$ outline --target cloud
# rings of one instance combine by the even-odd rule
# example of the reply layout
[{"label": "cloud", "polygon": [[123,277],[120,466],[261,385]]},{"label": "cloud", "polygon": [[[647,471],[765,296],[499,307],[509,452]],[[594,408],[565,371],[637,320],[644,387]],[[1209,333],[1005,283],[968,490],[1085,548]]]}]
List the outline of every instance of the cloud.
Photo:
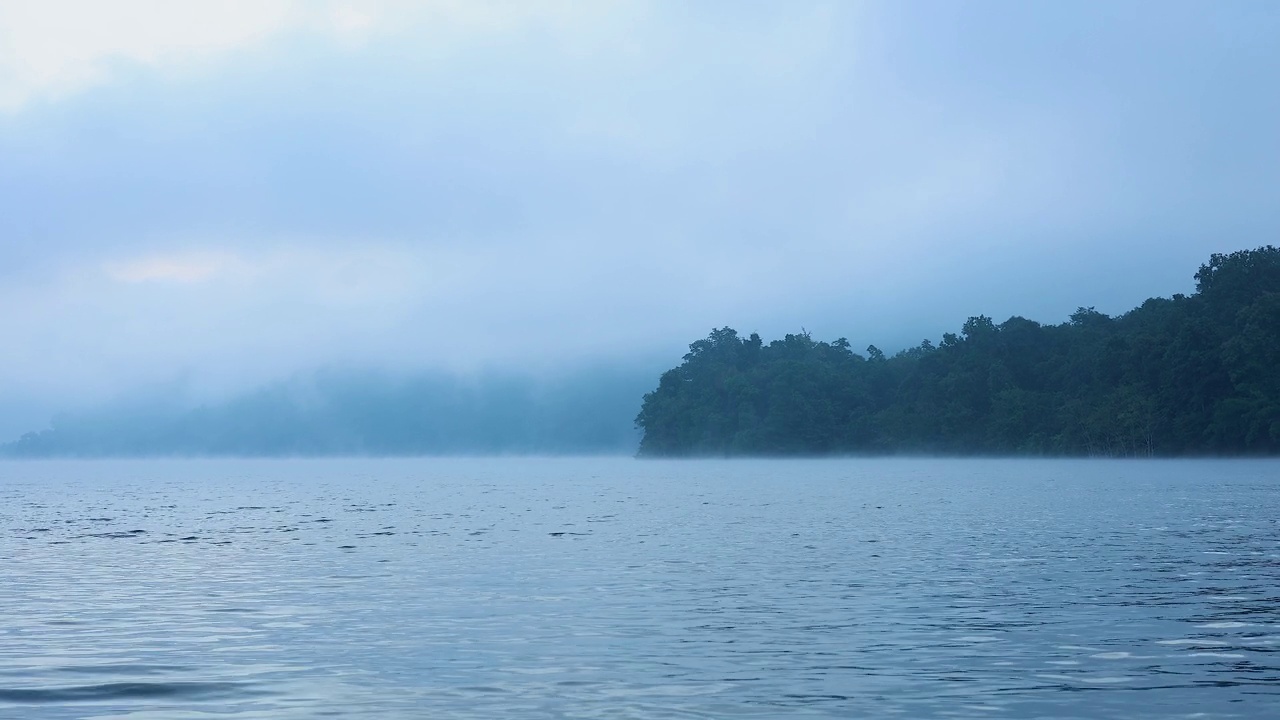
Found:
[{"label": "cloud", "polygon": [[56,101],[105,83],[134,66],[171,73],[198,68],[225,55],[293,33],[323,36],[347,46],[360,46],[376,32],[427,24],[434,44],[448,45],[477,36],[509,33],[529,25],[570,26],[599,16],[605,9],[619,5],[603,0],[588,7],[559,0],[425,0],[418,2],[411,0],[189,0],[181,2],[166,0],[10,0],[0,5],[0,112],[16,112],[37,101]]},{"label": "cloud", "polygon": [[117,0],[109,3],[90,0],[21,0],[0,4],[0,109],[14,111],[37,99],[57,99],[106,81],[114,67],[122,63],[152,65],[169,64],[221,53],[274,35],[298,21],[293,3],[283,0],[223,0],[216,2],[168,2],[164,0]]},{"label": "cloud", "polygon": [[224,252],[189,252],[175,255],[143,257],[120,262],[109,262],[104,264],[104,270],[107,276],[116,281],[127,283],[158,282],[183,283],[193,283],[205,281],[234,272],[244,273],[248,268],[236,254]]}]

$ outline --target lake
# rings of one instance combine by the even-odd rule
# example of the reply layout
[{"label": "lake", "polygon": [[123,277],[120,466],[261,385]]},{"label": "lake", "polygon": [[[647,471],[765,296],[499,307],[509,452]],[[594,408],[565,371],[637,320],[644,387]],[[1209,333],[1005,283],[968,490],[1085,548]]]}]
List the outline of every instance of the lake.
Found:
[{"label": "lake", "polygon": [[626,458],[509,459],[40,461],[0,463],[0,718],[723,718],[727,717],[1280,718],[1280,461],[985,460],[643,461]]}]

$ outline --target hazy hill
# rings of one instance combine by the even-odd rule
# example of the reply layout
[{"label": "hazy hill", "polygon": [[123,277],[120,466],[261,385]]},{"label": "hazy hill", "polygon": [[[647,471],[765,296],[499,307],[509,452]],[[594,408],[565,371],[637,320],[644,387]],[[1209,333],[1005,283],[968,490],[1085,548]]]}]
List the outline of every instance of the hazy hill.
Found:
[{"label": "hazy hill", "polygon": [[642,394],[652,383],[653,373],[599,368],[543,379],[516,374],[492,374],[471,378],[435,373],[395,379],[378,373],[330,372],[277,384],[221,402],[192,408],[174,408],[151,402],[119,405],[89,413],[56,417],[48,429],[27,434],[2,448],[7,454],[21,456],[237,455],[242,456],[359,454],[634,453],[639,436],[632,422]]}]

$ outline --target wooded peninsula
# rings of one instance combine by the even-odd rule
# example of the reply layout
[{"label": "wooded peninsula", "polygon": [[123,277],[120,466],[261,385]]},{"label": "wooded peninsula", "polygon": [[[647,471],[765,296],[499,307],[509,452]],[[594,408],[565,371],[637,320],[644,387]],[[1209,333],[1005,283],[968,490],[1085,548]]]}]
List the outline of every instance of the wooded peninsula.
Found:
[{"label": "wooded peninsula", "polygon": [[1195,294],[1152,299],[1116,318],[1082,306],[1062,325],[1045,325],[1017,316],[998,324],[986,316],[970,317],[959,331],[888,356],[872,345],[864,355],[853,351],[848,340],[816,341],[805,331],[765,344],[757,333],[744,338],[727,326],[692,344],[681,365],[662,374],[658,388],[645,395],[636,423],[643,432],[641,456],[768,456],[923,453],[969,455],[1139,456],[1270,455],[1280,453],[1280,248],[1266,247],[1213,256],[1195,275]]}]

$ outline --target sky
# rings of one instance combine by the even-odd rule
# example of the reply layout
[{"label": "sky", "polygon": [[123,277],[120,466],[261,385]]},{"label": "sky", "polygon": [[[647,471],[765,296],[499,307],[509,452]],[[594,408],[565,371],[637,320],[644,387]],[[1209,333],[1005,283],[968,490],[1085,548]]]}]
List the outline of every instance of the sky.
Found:
[{"label": "sky", "polygon": [[1079,305],[1119,314],[1150,297],[1193,291],[1192,274],[1210,255],[1280,241],[1280,4],[1272,2],[948,2],[440,0],[369,2],[0,0],[0,435],[43,424],[50,414],[160,387],[208,398],[322,368],[434,369],[523,368],[539,371],[591,363],[677,364],[688,343],[725,324],[769,339],[791,331],[895,350],[954,330],[971,314],[1062,322]]}]

